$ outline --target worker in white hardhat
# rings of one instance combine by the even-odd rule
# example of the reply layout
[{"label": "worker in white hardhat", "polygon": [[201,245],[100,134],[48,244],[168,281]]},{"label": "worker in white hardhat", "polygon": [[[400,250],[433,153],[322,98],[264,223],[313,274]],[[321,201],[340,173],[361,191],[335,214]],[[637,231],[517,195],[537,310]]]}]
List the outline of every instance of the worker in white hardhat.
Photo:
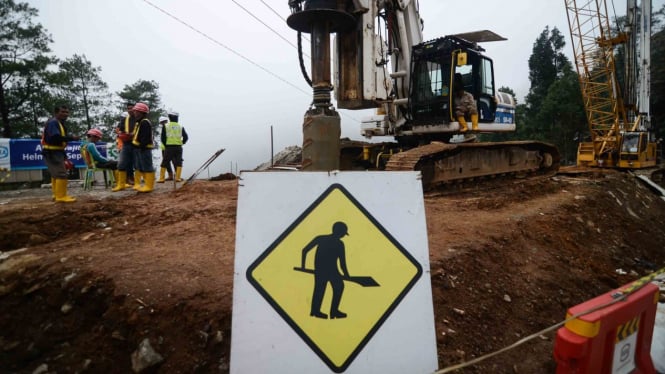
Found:
[{"label": "worker in white hardhat", "polygon": [[[160,176],[156,183],[164,183],[165,181],[169,181],[173,180],[173,172],[170,163],[168,163],[166,159],[165,144],[160,140],[160,147],[162,158],[160,169]],[[169,118],[164,116],[159,117],[159,122],[161,133],[162,134],[166,133],[165,125],[169,122]],[[168,178],[165,177],[168,172]]]},{"label": "worker in white hardhat", "polygon": [[177,183],[183,181],[181,177],[182,169],[182,160],[183,151],[182,147],[188,140],[188,136],[184,128],[178,123],[180,113],[172,111],[168,113],[169,122],[164,126],[164,130],[161,135],[161,141],[165,146],[165,159],[167,164],[172,162],[175,169],[175,179]]}]

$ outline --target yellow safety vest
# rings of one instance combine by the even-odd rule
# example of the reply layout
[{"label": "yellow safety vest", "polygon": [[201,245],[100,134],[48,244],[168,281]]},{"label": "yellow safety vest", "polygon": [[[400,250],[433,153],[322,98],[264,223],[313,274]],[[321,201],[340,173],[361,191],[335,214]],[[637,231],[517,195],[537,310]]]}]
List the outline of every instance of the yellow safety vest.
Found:
[{"label": "yellow safety vest", "polygon": [[130,133],[129,126],[130,122],[129,121],[130,117],[129,115],[125,117],[125,127],[124,132],[128,134]]},{"label": "yellow safety vest", "polygon": [[183,145],[182,138],[182,126],[175,122],[170,122],[165,125],[166,137],[166,145]]},{"label": "yellow safety vest", "polygon": [[[64,150],[66,146],[67,142],[62,142],[62,145],[54,145],[46,144],[45,139],[45,131],[42,135],[41,142],[43,149],[50,150]],[[60,128],[60,132],[61,136],[65,137],[65,131],[64,127],[60,121],[58,121],[58,124]]]},{"label": "yellow safety vest", "polygon": [[[145,121],[148,119],[144,118],[139,122],[136,122],[134,126],[133,133],[133,139],[132,143],[136,146],[140,146],[140,142],[138,140],[138,136],[140,127],[140,122]],[[150,128],[151,138],[151,142],[145,147],[150,149],[154,148],[154,145],[152,139],[152,128]]]}]

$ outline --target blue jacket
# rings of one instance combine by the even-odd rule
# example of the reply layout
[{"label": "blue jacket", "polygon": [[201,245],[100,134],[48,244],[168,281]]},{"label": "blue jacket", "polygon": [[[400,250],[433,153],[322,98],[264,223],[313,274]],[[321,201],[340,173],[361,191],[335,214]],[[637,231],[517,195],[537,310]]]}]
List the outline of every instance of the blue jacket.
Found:
[{"label": "blue jacket", "polygon": [[86,148],[86,149],[90,155],[96,163],[101,163],[99,162],[105,163],[110,161],[102,156],[101,155],[94,143],[88,141],[84,141],[81,146]]}]

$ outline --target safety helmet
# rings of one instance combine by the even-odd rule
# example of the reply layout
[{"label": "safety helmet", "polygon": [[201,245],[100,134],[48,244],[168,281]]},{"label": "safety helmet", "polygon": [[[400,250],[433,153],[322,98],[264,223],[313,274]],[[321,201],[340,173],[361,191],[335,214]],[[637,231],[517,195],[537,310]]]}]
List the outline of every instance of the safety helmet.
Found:
[{"label": "safety helmet", "polygon": [[93,128],[93,129],[88,130],[86,134],[90,136],[99,137],[97,138],[102,138],[103,135],[101,131]]},{"label": "safety helmet", "polygon": [[137,103],[133,108],[134,111],[145,113],[149,113],[149,107],[144,103]]},{"label": "safety helmet", "polygon": [[180,114],[176,111],[169,111],[168,114],[169,116],[173,116],[178,117],[179,115]]},{"label": "safety helmet", "polygon": [[168,123],[169,119],[169,118],[164,116],[160,116],[158,122],[160,123],[164,121],[167,121]]},{"label": "safety helmet", "polygon": [[335,235],[340,237],[348,235],[348,230],[347,225],[343,222],[338,221],[333,224],[332,230]]}]

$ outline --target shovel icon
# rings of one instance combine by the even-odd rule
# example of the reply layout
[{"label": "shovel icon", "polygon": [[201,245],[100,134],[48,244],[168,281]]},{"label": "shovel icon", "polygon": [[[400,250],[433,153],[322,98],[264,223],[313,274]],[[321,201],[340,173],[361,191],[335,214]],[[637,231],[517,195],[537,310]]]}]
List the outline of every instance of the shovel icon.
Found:
[{"label": "shovel icon", "polygon": [[[363,287],[376,287],[380,286],[372,277],[368,276],[342,276],[343,280],[355,283],[360,285]],[[316,272],[312,269],[308,269],[299,267],[294,267],[294,270],[306,273],[313,274]]]}]

